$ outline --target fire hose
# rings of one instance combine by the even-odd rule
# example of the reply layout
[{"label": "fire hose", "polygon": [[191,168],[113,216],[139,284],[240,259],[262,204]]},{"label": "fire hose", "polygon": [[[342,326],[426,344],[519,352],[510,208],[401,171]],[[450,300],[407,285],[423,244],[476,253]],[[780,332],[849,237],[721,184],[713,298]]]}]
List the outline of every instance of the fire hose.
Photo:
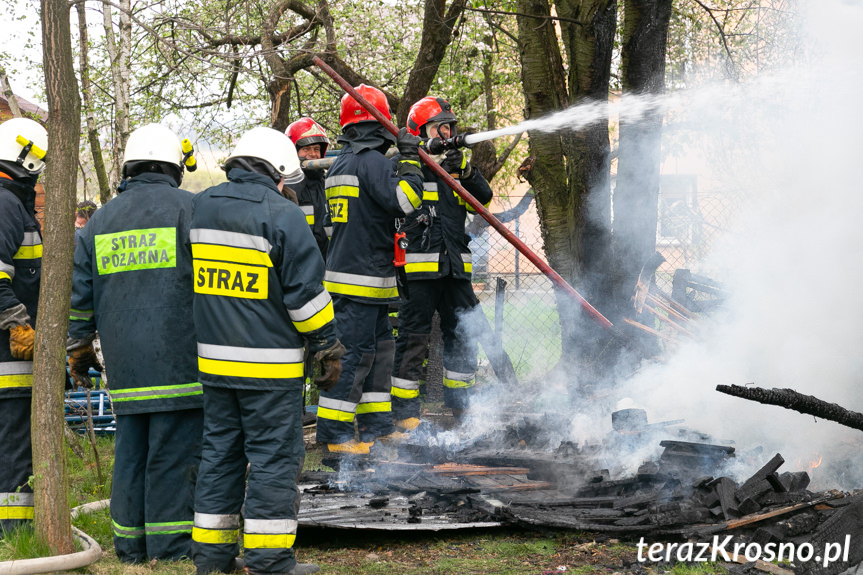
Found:
[{"label": "fire hose", "polygon": [[[426,151],[420,148],[419,155],[425,164],[496,230],[557,286],[565,293],[575,299],[584,311],[588,313],[596,323],[612,332],[615,336],[622,336],[620,331],[561,276],[535,253],[477,200],[454,178],[437,164]],[[359,103],[393,135],[398,135],[398,129],[389,118],[387,118],[361,95],[343,78],[320,58],[315,55],[313,62]],[[465,145],[471,142],[465,141]]]}]

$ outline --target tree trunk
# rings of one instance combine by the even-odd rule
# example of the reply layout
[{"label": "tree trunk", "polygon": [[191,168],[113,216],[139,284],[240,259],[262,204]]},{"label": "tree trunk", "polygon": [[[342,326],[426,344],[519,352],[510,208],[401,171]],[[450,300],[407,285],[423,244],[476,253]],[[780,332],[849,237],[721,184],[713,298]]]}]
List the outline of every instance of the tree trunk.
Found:
[{"label": "tree trunk", "polygon": [[453,36],[455,24],[463,12],[467,0],[454,0],[447,9],[445,0],[426,0],[425,5],[420,48],[415,59],[403,94],[395,113],[396,126],[405,126],[410,107],[416,102],[427,95]]},{"label": "tree trunk", "polygon": [[48,108],[50,112],[48,124],[49,148],[43,239],[42,277],[36,331],[32,411],[31,417],[35,505],[35,525],[38,537],[46,543],[54,554],[67,554],[74,551],[67,491],[66,454],[63,433],[64,426],[65,342],[67,332],[71,291],[73,222],[70,214],[74,213],[80,126],[80,99],[73,66],[69,9],[67,0],[42,0],[43,60]]},{"label": "tree trunk", "polygon": [[4,67],[0,66],[0,89],[2,89],[2,93],[6,99],[13,117],[20,118],[22,115],[15,95],[9,83],[7,75]]},{"label": "tree trunk", "polygon": [[131,31],[130,0],[119,0],[120,13],[119,18],[119,34],[115,34],[112,19],[112,3],[103,2],[103,22],[105,31],[106,47],[110,57],[115,109],[114,126],[113,163],[111,172],[114,187],[121,181],[122,159],[124,155],[126,143],[131,132],[129,91],[130,81],[129,56],[131,41]]},{"label": "tree trunk", "polygon": [[[529,133],[530,158],[526,178],[535,190],[545,249],[550,265],[568,282],[583,289],[588,299],[603,292],[595,286],[603,284],[584,275],[600,271],[607,258],[609,226],[608,135],[607,119],[578,132]],[[616,0],[562,0],[555,3],[561,21],[560,27],[569,66],[568,77],[565,72],[550,6],[546,0],[519,0],[517,11],[523,87],[526,105],[525,118],[538,118],[576,103],[607,99],[611,59],[616,21]],[[558,292],[558,304],[562,332],[563,358],[581,358],[585,352],[580,329],[587,320],[581,321],[579,306],[567,295]]]},{"label": "tree trunk", "polygon": [[79,40],[79,64],[81,80],[81,90],[84,100],[83,104],[86,111],[87,134],[93,161],[93,166],[98,180],[100,204],[104,205],[111,198],[111,192],[106,171],[93,108],[92,88],[89,75],[88,48],[88,39],[85,8],[84,2],[76,3],[78,18]]},{"label": "tree trunk", "polygon": [[[616,260],[615,281],[615,297],[618,308],[615,318],[631,315],[630,301],[642,266],[655,252],[660,174],[662,114],[658,112],[632,122],[621,120],[617,182],[614,193],[614,207],[613,242]],[[665,55],[672,0],[624,0],[624,20],[622,44],[622,78],[625,98],[629,95],[659,95],[664,93]]]}]

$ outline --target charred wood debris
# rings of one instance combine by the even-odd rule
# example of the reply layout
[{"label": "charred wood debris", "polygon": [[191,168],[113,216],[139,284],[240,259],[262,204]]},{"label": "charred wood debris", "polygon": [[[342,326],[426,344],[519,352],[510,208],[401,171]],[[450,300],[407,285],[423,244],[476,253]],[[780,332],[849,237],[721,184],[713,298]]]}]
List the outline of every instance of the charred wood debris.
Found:
[{"label": "charred wood debris", "polygon": [[[342,460],[336,472],[305,472],[300,479],[303,496],[299,520],[302,525],[392,530],[432,530],[474,527],[508,526],[578,530],[620,539],[712,543],[730,536],[729,550],[737,543],[813,545],[845,541],[848,534],[855,543],[846,562],[838,561],[824,567],[814,561],[790,568],[757,562],[735,566],[729,573],[769,572],[788,575],[792,573],[837,574],[863,562],[863,493],[809,491],[810,477],[807,471],[783,470],[784,458],[779,454],[761,456],[762,466],[742,482],[718,473],[735,462],[736,448],[687,429],[669,430],[678,421],[648,425],[642,409],[617,411],[612,418],[614,435],[605,446],[579,446],[564,441],[551,453],[530,442],[542,436],[542,423],[527,417],[515,418],[502,437],[497,436],[454,448],[435,445],[434,429],[421,427],[411,441],[373,453],[369,459]],[[630,442],[633,437],[643,442],[658,440],[662,454],[641,464],[636,473],[615,479],[608,470],[597,466],[615,440]]]}]

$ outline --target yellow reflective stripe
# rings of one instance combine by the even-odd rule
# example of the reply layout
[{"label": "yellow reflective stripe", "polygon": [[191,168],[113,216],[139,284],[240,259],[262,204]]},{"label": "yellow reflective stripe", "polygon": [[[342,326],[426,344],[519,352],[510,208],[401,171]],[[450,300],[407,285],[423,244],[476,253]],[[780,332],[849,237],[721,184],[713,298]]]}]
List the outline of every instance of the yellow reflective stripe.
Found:
[{"label": "yellow reflective stripe", "polygon": [[423,201],[439,201],[439,193],[436,191],[424,190],[423,195]]},{"label": "yellow reflective stripe", "polygon": [[43,248],[42,244],[28,246],[22,245],[13,256],[13,259],[38,259],[42,257],[43,253]]},{"label": "yellow reflective stripe", "polygon": [[472,272],[472,263],[466,262],[464,264],[464,271],[470,273]]},{"label": "yellow reflective stripe", "polygon": [[417,263],[406,263],[404,267],[406,273],[427,272],[437,272],[439,269],[439,262],[419,262]]},{"label": "yellow reflective stripe", "polygon": [[422,167],[420,162],[415,160],[410,160],[404,159],[399,161],[401,162],[399,163],[404,163],[416,166],[416,167],[420,168]]},{"label": "yellow reflective stripe", "polygon": [[305,216],[307,224],[312,225],[314,225],[315,220],[314,215],[315,214],[311,214]]},{"label": "yellow reflective stripe", "polygon": [[18,375],[4,375],[0,376],[0,388],[11,388],[32,387],[33,383],[33,374],[20,374]]},{"label": "yellow reflective stripe", "polygon": [[356,412],[358,414],[374,413],[383,412],[388,412],[392,411],[391,402],[387,401],[388,402],[380,402],[362,403],[358,404]]},{"label": "yellow reflective stripe", "polygon": [[303,378],[303,363],[256,363],[216,360],[198,356],[198,367],[201,372],[206,374],[233,377],[264,378]]},{"label": "yellow reflective stripe", "polygon": [[444,377],[443,382],[444,386],[451,389],[462,388],[468,388],[474,386],[475,380],[473,379],[466,381],[451,379]]},{"label": "yellow reflective stripe", "polygon": [[294,327],[301,333],[307,333],[319,329],[334,319],[334,310],[331,300],[326,306],[326,307],[307,320],[299,322],[293,322]]},{"label": "yellow reflective stripe", "polygon": [[34,508],[31,506],[0,506],[0,520],[29,519],[34,519]]},{"label": "yellow reflective stripe", "polygon": [[419,195],[415,191],[412,186],[403,180],[399,180],[399,186],[401,190],[407,197],[411,205],[415,208],[417,208],[421,205],[422,201]]},{"label": "yellow reflective stripe", "polygon": [[398,398],[405,399],[411,399],[415,398],[419,396],[419,389],[415,389],[411,390],[393,387],[391,389],[391,395]]},{"label": "yellow reflective stripe", "polygon": [[341,197],[359,197],[359,187],[355,186],[340,185],[327,188],[326,191],[326,196],[328,200],[332,198]]},{"label": "yellow reflective stripe", "polygon": [[296,534],[256,534],[244,533],[243,542],[243,547],[247,549],[272,549],[289,548],[293,547],[296,538]]},{"label": "yellow reflective stripe", "polygon": [[230,544],[238,542],[239,529],[226,530],[212,529],[207,529],[195,526],[192,529],[192,540],[199,543],[220,544]]},{"label": "yellow reflective stripe", "polygon": [[355,415],[354,413],[321,407],[319,405],[317,412],[317,416],[318,418],[351,423],[354,421]]},{"label": "yellow reflective stripe", "polygon": [[0,280],[5,279],[7,279],[11,281],[11,278],[9,274],[4,272],[0,272]]},{"label": "yellow reflective stripe", "polygon": [[398,297],[398,287],[386,287],[378,288],[339,283],[324,280],[324,286],[330,294],[351,295],[379,299],[394,298]]},{"label": "yellow reflective stripe", "polygon": [[229,246],[192,243],[192,253],[194,259],[212,260],[236,263],[273,267],[269,254],[258,250]]}]

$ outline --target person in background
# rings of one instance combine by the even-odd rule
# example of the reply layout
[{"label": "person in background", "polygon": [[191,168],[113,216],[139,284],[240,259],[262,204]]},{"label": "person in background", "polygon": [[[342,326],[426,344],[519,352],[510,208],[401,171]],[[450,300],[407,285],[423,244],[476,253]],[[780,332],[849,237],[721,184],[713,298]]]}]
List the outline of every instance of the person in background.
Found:
[{"label": "person in background", "polygon": [[[333,232],[324,187],[325,170],[318,168],[307,168],[303,167],[304,179],[289,186],[296,192],[298,203],[304,214],[323,257],[326,261],[329,238]],[[286,132],[297,149],[297,155],[301,161],[320,159],[324,157],[330,142],[322,127],[311,118],[305,117],[289,125]]]},{"label": "person in background", "polygon": [[299,501],[296,480],[303,467],[302,399],[304,347],[320,366],[316,384],[323,390],[333,385],[339,376],[344,348],[337,338],[331,297],[323,288],[324,263],[301,208],[281,195],[284,184],[294,184],[303,177],[294,145],[284,133],[260,126],[244,133],[224,165],[228,181],[199,193],[193,201],[191,243],[194,262],[194,316],[198,342],[199,377],[204,386],[204,429],[203,454],[196,491],[192,554],[199,575],[227,569],[239,549],[240,511],[244,513],[243,534],[247,575],[276,574],[303,575],[319,571],[317,565],[297,563],[293,547],[296,538]]},{"label": "person in background", "polygon": [[[443,344],[443,377],[445,405],[451,408],[457,420],[462,416],[475,381],[477,362],[477,341],[461,323],[461,317],[479,304],[471,285],[472,261],[465,228],[467,212],[474,210],[427,166],[423,166],[424,188],[422,207],[414,216],[407,218],[403,225],[408,241],[405,258],[409,298],[403,298],[399,308],[399,326],[393,373],[393,413],[396,429],[406,432],[415,429],[420,422],[419,387],[423,364],[427,352],[433,314],[439,311]],[[407,128],[410,133],[422,137],[447,139],[455,136],[457,119],[449,103],[442,98],[427,96],[414,104],[408,113]],[[478,169],[472,166],[460,149],[450,149],[435,159],[443,169],[452,175],[481,203],[488,207],[494,193]]]},{"label": "person in background", "polygon": [[34,518],[34,501],[29,479],[32,474],[31,427],[31,402],[34,342],[41,274],[42,241],[40,225],[35,216],[36,182],[45,165],[48,137],[45,128],[37,122],[24,118],[14,118],[0,124],[0,414],[0,530],[0,536]]},{"label": "person in background", "polygon": [[97,207],[95,203],[89,200],[85,200],[78,203],[76,207],[76,213],[75,226],[76,230],[84,228],[92,215],[97,209]]},{"label": "person in background", "polygon": [[89,369],[101,370],[91,343],[99,332],[106,367],[111,376],[110,396],[116,422],[111,514],[116,555],[123,563],[145,563],[154,559],[174,560],[190,556],[195,477],[200,459],[203,418],[203,391],[198,379],[196,345],[192,315],[192,263],[188,243],[192,193],[179,189],[183,175],[184,156],[179,139],[169,128],[153,123],[132,131],[126,146],[118,195],[95,213],[81,232],[75,248],[68,346],[70,374],[77,385],[90,386]]},{"label": "person in background", "polygon": [[[321,393],[317,414],[317,442],[325,444],[325,450],[330,453],[353,455],[367,454],[376,439],[392,438],[393,430],[390,395],[394,342],[388,315],[388,304],[398,299],[394,251],[395,220],[414,212],[421,204],[422,179],[418,153],[419,138],[402,130],[396,139],[374,116],[347,93],[341,100],[340,122],[343,132],[338,138],[343,147],[327,174],[325,185],[333,226],[333,233],[328,252],[324,285],[333,297],[340,338],[346,349],[341,376],[333,389]],[[363,84],[355,89],[385,117],[390,118],[391,114],[385,94],[378,89]],[[402,155],[399,161],[390,160],[383,154],[395,143]],[[354,420],[358,426],[359,438],[355,437]]]}]

